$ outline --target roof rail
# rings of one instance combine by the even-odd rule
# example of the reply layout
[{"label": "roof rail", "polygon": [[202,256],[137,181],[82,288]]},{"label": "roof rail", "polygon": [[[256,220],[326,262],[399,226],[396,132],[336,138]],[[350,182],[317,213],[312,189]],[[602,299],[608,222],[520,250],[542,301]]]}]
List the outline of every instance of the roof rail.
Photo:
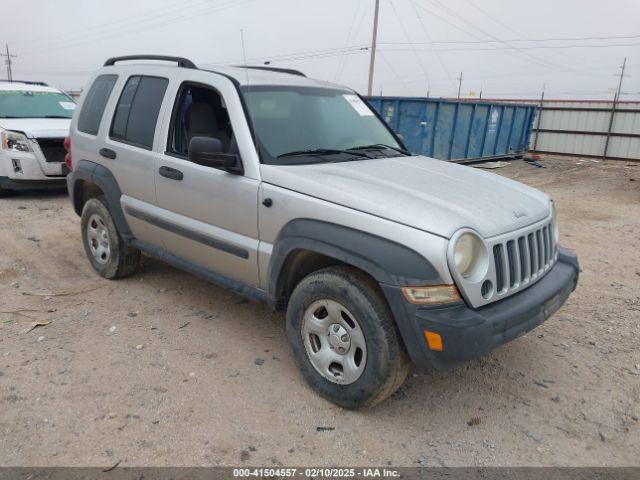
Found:
[{"label": "roof rail", "polygon": [[135,60],[154,60],[161,61],[176,62],[178,66],[182,68],[197,69],[196,65],[188,59],[182,57],[178,57],[158,55],[131,55],[129,56],[113,57],[108,59],[104,64],[104,66],[113,66],[117,62]]},{"label": "roof rail", "polygon": [[289,74],[299,76],[306,77],[306,75],[298,70],[283,68],[264,66],[256,66],[240,65],[239,68],[270,71],[281,73]]},{"label": "roof rail", "polygon": [[49,86],[47,83],[39,81],[27,81],[19,80],[11,79],[13,80],[4,79],[0,79],[0,82],[7,83],[19,83],[31,85],[43,86],[47,87]]}]

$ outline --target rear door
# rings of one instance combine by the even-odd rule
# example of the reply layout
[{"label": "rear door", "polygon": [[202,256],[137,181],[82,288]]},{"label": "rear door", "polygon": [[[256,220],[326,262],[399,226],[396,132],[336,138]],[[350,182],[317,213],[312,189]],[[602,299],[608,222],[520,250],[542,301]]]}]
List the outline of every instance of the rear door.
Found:
[{"label": "rear door", "polygon": [[159,118],[165,103],[165,95],[170,84],[169,78],[157,75],[157,69],[142,73],[140,71],[132,72],[120,79],[120,88],[117,100],[110,110],[110,120],[103,144],[99,145],[100,162],[114,174],[122,193],[121,202],[126,219],[135,237],[147,243],[161,247],[160,228],[144,220],[145,216],[151,213],[156,203],[155,176],[155,163],[159,148],[156,133]]},{"label": "rear door", "polygon": [[[259,182],[255,166],[256,153],[238,94],[232,82],[223,76],[195,70],[182,70],[180,83],[171,94],[173,105],[165,117],[163,127],[165,154],[156,158],[156,180],[159,221],[163,226],[162,238],[168,251],[181,259],[249,286],[258,287],[257,255],[258,243],[257,201]],[[192,163],[188,160],[188,139],[194,135],[221,138],[227,152],[238,153],[244,160],[245,171],[242,176],[221,170]],[[177,173],[167,176],[166,171]]]}]

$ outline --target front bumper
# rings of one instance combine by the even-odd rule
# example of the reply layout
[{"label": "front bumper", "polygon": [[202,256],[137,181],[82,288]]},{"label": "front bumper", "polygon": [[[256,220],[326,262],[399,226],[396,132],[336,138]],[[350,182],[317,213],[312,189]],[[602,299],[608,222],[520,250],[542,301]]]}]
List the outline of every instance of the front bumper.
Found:
[{"label": "front bumper", "polygon": [[[535,328],[556,312],[565,302],[578,283],[579,267],[577,257],[573,252],[561,248],[557,262],[547,274],[532,286],[510,297],[477,309],[470,308],[464,303],[432,307],[412,305],[405,300],[400,287],[386,285],[382,286],[394,314],[406,347],[413,361],[418,367],[444,370],[458,362],[474,359],[488,355],[493,349]],[[437,333],[442,337],[443,351],[433,351],[429,349],[423,333],[425,329]]]},{"label": "front bumper", "polygon": [[13,180],[23,181],[30,180],[54,181],[64,177],[65,173],[63,169],[64,163],[55,161],[47,161],[43,151],[36,139],[29,139],[29,141],[32,151],[26,152],[18,152],[14,151],[0,150],[0,175]]}]

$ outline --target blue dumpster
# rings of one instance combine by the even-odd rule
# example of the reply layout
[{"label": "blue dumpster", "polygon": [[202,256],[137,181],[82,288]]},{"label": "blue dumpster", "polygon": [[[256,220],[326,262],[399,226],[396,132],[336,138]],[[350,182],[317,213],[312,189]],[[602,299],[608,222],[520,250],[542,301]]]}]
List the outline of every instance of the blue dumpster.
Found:
[{"label": "blue dumpster", "polygon": [[411,152],[439,159],[466,162],[522,156],[527,150],[537,106],[524,104],[427,98],[395,97],[367,97],[367,101],[384,119],[393,130],[403,136],[406,146]]}]

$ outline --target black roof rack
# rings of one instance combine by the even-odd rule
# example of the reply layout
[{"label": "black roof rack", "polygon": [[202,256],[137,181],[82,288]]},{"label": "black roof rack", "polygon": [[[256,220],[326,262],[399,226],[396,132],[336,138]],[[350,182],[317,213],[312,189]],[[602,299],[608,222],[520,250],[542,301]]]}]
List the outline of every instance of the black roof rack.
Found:
[{"label": "black roof rack", "polygon": [[0,82],[11,83],[19,83],[31,85],[46,86],[46,87],[50,86],[47,83],[39,81],[29,81],[19,80],[11,79],[13,80],[4,79],[0,79]]},{"label": "black roof rack", "polygon": [[197,69],[196,65],[188,59],[182,57],[178,57],[157,55],[131,55],[129,56],[125,56],[109,58],[104,64],[104,66],[113,66],[117,62],[135,60],[152,60],[161,61],[176,62],[178,66],[182,68]]},{"label": "black roof rack", "polygon": [[270,71],[281,73],[289,74],[299,76],[306,77],[306,75],[298,70],[283,68],[264,66],[254,66],[242,65],[238,67],[241,68]]}]

